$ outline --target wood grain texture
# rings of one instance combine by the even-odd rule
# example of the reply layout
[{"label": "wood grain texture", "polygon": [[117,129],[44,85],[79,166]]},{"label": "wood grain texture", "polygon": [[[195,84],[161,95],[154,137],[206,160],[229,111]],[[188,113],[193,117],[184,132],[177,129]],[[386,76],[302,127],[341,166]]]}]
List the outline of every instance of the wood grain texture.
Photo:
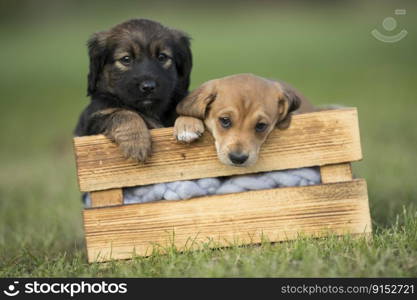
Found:
[{"label": "wood grain texture", "polygon": [[357,112],[355,108],[333,110],[304,114],[294,116],[290,128],[286,130],[274,130],[270,135],[261,150],[257,164],[248,168],[242,168],[223,165],[218,160],[211,135],[207,133],[198,141],[190,145],[178,144],[174,138],[172,128],[155,129],[151,131],[153,142],[153,153],[151,159],[145,164],[140,164],[123,158],[116,145],[102,135],[96,136],[80,137],[74,138],[78,178],[81,191],[94,191],[106,189],[201,178],[222,176],[294,168],[324,165],[361,160],[362,156],[358,125]]},{"label": "wood grain texture", "polygon": [[92,192],[90,193],[91,201],[91,206],[94,207],[101,207],[119,205],[123,204],[123,192],[121,188],[116,188],[118,189],[114,189],[99,191]]},{"label": "wood grain texture", "polygon": [[198,249],[202,243],[212,239],[217,247],[233,244],[259,243],[264,235],[270,242],[294,239],[301,235],[319,237],[330,233],[339,235],[348,233],[353,234],[370,233],[371,227],[366,182],[362,179],[341,183],[335,183],[304,187],[293,187],[196,198],[191,200],[171,201],[162,201],[151,203],[126,205],[104,208],[84,209],[84,222],[89,261],[105,261],[111,259],[120,259],[131,258],[133,254],[140,255],[150,255],[154,247],[163,251],[160,247],[173,244],[179,249]]},{"label": "wood grain texture", "polygon": [[321,178],[321,182],[324,183],[343,182],[352,180],[352,174],[351,163],[340,163],[342,164],[337,164],[321,166],[320,168]]}]

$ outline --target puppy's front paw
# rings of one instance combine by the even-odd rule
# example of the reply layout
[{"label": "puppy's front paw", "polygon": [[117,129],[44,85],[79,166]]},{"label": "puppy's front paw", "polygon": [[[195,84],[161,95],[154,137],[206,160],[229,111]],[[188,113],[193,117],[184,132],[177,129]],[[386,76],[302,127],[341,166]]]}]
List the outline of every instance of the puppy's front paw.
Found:
[{"label": "puppy's front paw", "polygon": [[149,130],[146,129],[139,132],[130,132],[126,133],[121,130],[115,133],[113,137],[111,137],[119,147],[123,154],[126,158],[130,158],[140,162],[145,162],[148,157],[150,156],[152,147],[152,142]]},{"label": "puppy's front paw", "polygon": [[191,117],[180,116],[176,119],[174,127],[174,135],[177,140],[181,142],[190,143],[198,139],[204,132],[204,123],[199,119]]},{"label": "puppy's front paw", "polygon": [[107,126],[106,130],[102,133],[117,144],[124,156],[143,163],[151,154],[151,148],[152,144],[150,132],[144,120],[135,112],[121,109],[121,110],[114,111],[108,115],[106,120]]},{"label": "puppy's front paw", "polygon": [[124,141],[118,144],[123,153],[126,158],[131,158],[137,161],[141,162],[145,162],[149,156],[150,156],[152,147],[151,144],[151,139],[149,135],[149,137],[145,137],[141,136],[140,138],[136,138],[131,140]]}]

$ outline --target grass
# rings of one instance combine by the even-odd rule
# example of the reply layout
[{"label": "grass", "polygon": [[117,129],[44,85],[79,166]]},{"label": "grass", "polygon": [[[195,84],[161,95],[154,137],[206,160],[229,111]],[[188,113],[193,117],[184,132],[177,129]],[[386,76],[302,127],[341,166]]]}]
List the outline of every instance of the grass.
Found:
[{"label": "grass", "polygon": [[265,243],[258,246],[235,247],[212,250],[206,247],[201,251],[180,253],[174,248],[168,248],[168,254],[164,255],[156,254],[148,258],[136,258],[130,261],[114,261],[107,263],[86,265],[84,251],[76,246],[65,250],[54,247],[52,251],[45,245],[32,252],[27,247],[17,256],[2,262],[2,269],[0,276],[74,276],[165,277],[262,277],[309,276],[313,277],[328,276],[360,277],[365,276],[371,277],[390,276],[394,277],[409,276],[416,276],[417,264],[415,257],[415,253],[417,245],[417,215],[405,211],[392,227],[384,229],[377,229],[372,239],[361,238],[348,236],[342,237],[333,237],[317,240],[305,238],[301,238],[293,242],[273,244]]},{"label": "grass", "polygon": [[[282,7],[272,5],[213,8],[192,7],[185,11],[176,7],[167,12],[159,7],[128,6],[120,5],[116,11],[106,1],[98,14],[93,6],[77,7],[55,7],[53,11],[42,10],[26,16],[4,19],[0,31],[2,38],[1,54],[3,58],[0,85],[2,96],[0,103],[0,276],[81,276],[222,277],[305,276],[417,276],[417,199],[416,170],[417,128],[415,119],[417,66],[415,55],[417,48],[415,32],[417,21],[408,16],[398,20],[400,25],[409,31],[407,38],[396,44],[385,44],[371,38],[370,31],[381,23],[397,7],[375,6],[322,7],[317,9]],[[192,88],[209,79],[239,72],[251,72],[267,77],[284,79],[300,89],[316,104],[340,103],[359,108],[364,161],[354,165],[355,174],[367,179],[374,229],[373,237],[369,240],[349,237],[314,240],[302,238],[294,242],[222,249],[180,253],[171,248],[167,255],[156,254],[152,257],[102,264],[87,264],[82,231],[81,211],[71,141],[71,133],[79,113],[89,100],[85,96],[87,64],[85,41],[91,33],[133,16],[149,17],[186,31],[193,37],[194,67],[192,77]],[[410,2],[403,6],[410,10],[417,7]]]}]

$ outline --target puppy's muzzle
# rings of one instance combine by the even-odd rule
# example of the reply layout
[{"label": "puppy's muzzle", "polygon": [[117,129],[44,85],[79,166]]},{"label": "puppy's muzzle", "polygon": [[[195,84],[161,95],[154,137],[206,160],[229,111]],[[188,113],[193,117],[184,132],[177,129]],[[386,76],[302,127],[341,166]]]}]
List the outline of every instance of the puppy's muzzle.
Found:
[{"label": "puppy's muzzle", "polygon": [[241,165],[245,163],[249,157],[250,156],[246,154],[241,152],[230,152],[228,156],[231,162],[236,165]]}]

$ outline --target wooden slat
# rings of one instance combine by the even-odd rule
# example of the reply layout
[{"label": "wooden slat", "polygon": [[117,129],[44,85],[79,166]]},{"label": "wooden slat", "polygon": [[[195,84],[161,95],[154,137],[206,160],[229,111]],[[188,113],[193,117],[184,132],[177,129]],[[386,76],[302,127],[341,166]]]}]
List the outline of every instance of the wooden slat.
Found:
[{"label": "wooden slat", "polygon": [[84,209],[84,222],[89,261],[105,261],[111,259],[123,259],[132,257],[133,253],[137,255],[150,255],[154,247],[174,244],[179,250],[190,248],[190,242],[195,241],[193,249],[209,240],[214,241],[216,246],[227,246],[231,244],[259,243],[263,236],[272,242],[295,239],[300,235],[318,237],[331,233],[338,234],[358,234],[371,232],[371,225],[368,202],[366,182],[361,179],[348,182],[318,185],[314,186],[282,188],[216,196],[212,196],[179,201],[162,201],[151,203],[125,205],[106,208]]},{"label": "wooden slat", "polygon": [[140,164],[123,158],[116,145],[103,136],[78,137],[74,139],[78,177],[81,191],[90,191],[191,179],[239,174],[313,166],[318,166],[360,160],[362,157],[356,109],[346,109],[325,111],[294,116],[291,127],[286,130],[274,130],[270,135],[261,150],[258,162],[253,167],[243,168],[227,166],[220,163],[217,158],[211,135],[206,133],[200,140],[190,145],[178,144],[173,137],[172,128],[155,129],[151,131],[153,142],[153,155],[147,164]]},{"label": "wooden slat", "polygon": [[121,188],[116,188],[118,189],[114,189],[99,191],[92,192],[90,193],[91,201],[91,206],[94,207],[101,207],[119,205],[123,204],[123,192]]},{"label": "wooden slat", "polygon": [[352,174],[351,163],[343,163],[341,164],[337,164],[321,166],[320,168],[321,178],[321,182],[324,183],[343,182],[352,180]]}]

